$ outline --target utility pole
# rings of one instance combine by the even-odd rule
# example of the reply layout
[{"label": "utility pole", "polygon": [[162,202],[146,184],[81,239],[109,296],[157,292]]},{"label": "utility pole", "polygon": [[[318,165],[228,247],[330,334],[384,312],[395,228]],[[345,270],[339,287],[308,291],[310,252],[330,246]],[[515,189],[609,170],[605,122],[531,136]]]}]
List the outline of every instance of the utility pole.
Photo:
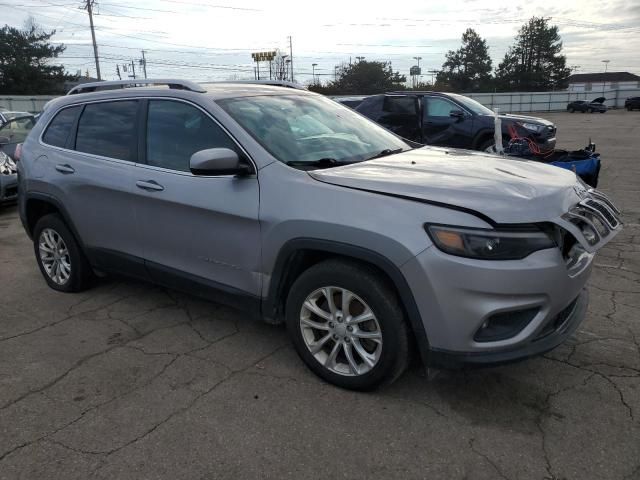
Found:
[{"label": "utility pole", "polygon": [[122,79],[119,66],[117,63],[116,67],[117,75],[120,81]]},{"label": "utility pole", "polygon": [[101,80],[101,75],[99,61],[98,52],[93,21],[93,12],[94,0],[86,0],[86,6],[84,7],[88,12],[93,45],[94,55],[96,67],[96,71],[98,80]]},{"label": "utility pole", "polygon": [[135,63],[132,59],[131,61],[132,72],[132,76],[135,81],[136,78],[135,67]]},{"label": "utility pole", "polygon": [[312,77],[314,85],[316,83],[315,68],[318,64],[316,63],[312,63]]},{"label": "utility pole", "polygon": [[147,79],[146,65],[145,50],[143,50],[141,51],[142,55],[141,64],[143,68],[144,78]]},{"label": "utility pole", "polygon": [[[607,59],[608,60],[602,60],[602,64],[603,62],[605,64],[605,68],[604,73],[606,75],[608,64],[611,61]],[[603,79],[603,86],[602,90],[603,96],[604,96],[606,84],[606,76],[604,76]]]},{"label": "utility pole", "polygon": [[289,56],[291,72],[291,82],[294,82],[293,60],[292,45],[292,38],[293,37],[289,36],[289,42],[290,52]]}]

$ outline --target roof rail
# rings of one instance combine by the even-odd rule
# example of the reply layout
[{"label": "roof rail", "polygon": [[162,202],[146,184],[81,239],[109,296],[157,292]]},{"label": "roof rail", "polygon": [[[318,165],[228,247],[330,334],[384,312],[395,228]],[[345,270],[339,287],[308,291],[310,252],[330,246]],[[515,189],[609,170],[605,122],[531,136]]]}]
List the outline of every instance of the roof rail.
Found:
[{"label": "roof rail", "polygon": [[192,81],[176,79],[132,79],[130,80],[104,81],[96,82],[91,82],[78,85],[72,88],[67,94],[68,95],[106,90],[111,90],[138,87],[161,85],[165,85],[172,89],[187,90],[200,93],[205,93],[206,91],[202,86]]},{"label": "roof rail", "polygon": [[271,86],[277,86],[296,89],[301,90],[307,90],[303,85],[293,82],[282,80],[238,80],[236,81],[224,81],[206,82],[206,84],[257,84]]}]

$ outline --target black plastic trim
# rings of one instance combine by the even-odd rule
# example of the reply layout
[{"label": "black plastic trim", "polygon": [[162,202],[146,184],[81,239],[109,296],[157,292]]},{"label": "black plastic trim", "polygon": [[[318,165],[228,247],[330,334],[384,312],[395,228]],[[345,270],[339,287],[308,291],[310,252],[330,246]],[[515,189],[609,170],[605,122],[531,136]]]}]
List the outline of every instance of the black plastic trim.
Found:
[{"label": "black plastic trim", "polygon": [[66,209],[58,199],[51,195],[39,192],[32,192],[25,193],[25,207],[23,225],[30,238],[32,238],[32,232],[28,230],[28,201],[33,199],[43,201],[51,204],[58,210],[69,229],[70,229],[76,240],[84,252],[85,250],[85,246]]},{"label": "black plastic trim", "polygon": [[274,318],[278,316],[279,301],[284,293],[283,286],[289,263],[296,251],[311,250],[331,253],[363,261],[372,264],[384,272],[392,281],[399,295],[410,323],[423,364],[427,365],[429,361],[429,345],[428,340],[417,305],[407,282],[399,268],[391,261],[377,252],[361,247],[341,242],[310,238],[298,238],[287,241],[280,250],[272,272],[269,290],[267,297],[263,299],[262,310],[264,316]]},{"label": "black plastic trim", "polygon": [[257,317],[260,317],[261,307],[261,299],[242,290],[215,281],[191,274],[163,265],[148,261],[144,261],[145,265],[150,278],[153,283],[200,297],[206,300],[224,304],[253,314]]}]

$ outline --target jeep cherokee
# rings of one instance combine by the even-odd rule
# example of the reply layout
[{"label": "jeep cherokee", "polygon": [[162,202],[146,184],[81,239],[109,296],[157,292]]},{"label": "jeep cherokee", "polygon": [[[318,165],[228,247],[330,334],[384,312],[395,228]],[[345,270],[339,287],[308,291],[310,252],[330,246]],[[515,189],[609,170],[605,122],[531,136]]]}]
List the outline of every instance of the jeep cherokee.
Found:
[{"label": "jeep cherokee", "polygon": [[395,380],[406,367],[413,344],[427,365],[506,362],[549,351],[570,336],[586,314],[586,286],[595,253],[622,229],[619,213],[605,194],[587,188],[572,172],[525,160],[507,160],[477,152],[432,147],[412,148],[407,142],[346,107],[314,93],[275,86],[223,83],[204,86],[180,80],[135,81],[150,88],[126,88],[127,81],[83,85],[79,93],[52,100],[25,142],[19,166],[20,217],[33,242],[35,257],[46,282],[53,289],[71,293],[88,287],[95,272],[120,273],[237,306],[274,323],[284,322],[300,358],[321,378],[345,388],[367,390]]}]

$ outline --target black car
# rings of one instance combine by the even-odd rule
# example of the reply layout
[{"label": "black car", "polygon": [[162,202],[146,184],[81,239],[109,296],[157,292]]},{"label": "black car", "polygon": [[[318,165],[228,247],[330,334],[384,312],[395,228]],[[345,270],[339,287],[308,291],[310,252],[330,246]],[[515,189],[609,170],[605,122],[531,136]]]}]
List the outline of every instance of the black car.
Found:
[{"label": "black car", "polygon": [[624,108],[625,107],[628,111],[632,111],[634,109],[640,109],[640,97],[630,97],[625,100]]},{"label": "black car", "polygon": [[[456,94],[436,92],[392,92],[392,93],[370,96],[354,109],[397,134],[411,141],[423,144],[480,150],[490,150],[495,143],[494,138],[495,113],[471,98]],[[506,143],[511,138],[510,129],[518,136],[530,138],[544,151],[554,149],[556,128],[554,124],[541,118],[507,114],[500,114],[503,138]]]},{"label": "black car", "polygon": [[604,103],[606,99],[603,97],[599,97],[589,102],[582,100],[578,100],[571,102],[567,105],[567,110],[571,113],[578,111],[583,113],[586,112],[593,113],[595,112],[604,113],[607,111],[607,107]]}]

